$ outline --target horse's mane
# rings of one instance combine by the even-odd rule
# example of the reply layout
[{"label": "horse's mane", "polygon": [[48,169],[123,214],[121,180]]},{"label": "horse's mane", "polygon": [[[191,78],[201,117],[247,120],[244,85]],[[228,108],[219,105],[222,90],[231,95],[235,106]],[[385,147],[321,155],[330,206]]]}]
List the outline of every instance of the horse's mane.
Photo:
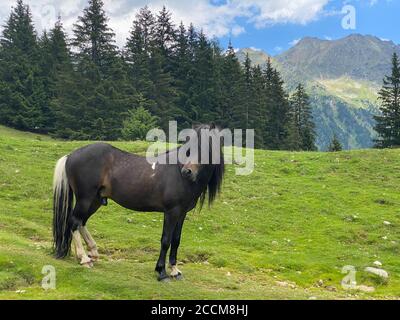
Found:
[{"label": "horse's mane", "polygon": [[[222,148],[222,144],[220,144],[220,148],[219,152],[220,156],[219,163],[217,164],[209,164],[213,167],[212,169],[212,173],[211,177],[208,182],[206,187],[200,196],[200,211],[204,204],[206,197],[208,198],[208,205],[210,207],[214,201],[217,195],[220,193],[224,175],[225,168],[223,151]],[[202,129],[214,130],[212,129],[218,130],[214,124],[208,125],[199,125],[194,128],[199,135]],[[209,149],[211,153],[213,149],[212,146]],[[215,130],[214,133],[215,135]],[[208,193],[208,197],[207,196]]]},{"label": "horse's mane", "polygon": [[[199,200],[200,210],[201,210],[207,197],[209,207],[211,206],[217,196],[220,192],[223,180],[225,168],[223,150],[221,143],[219,152],[220,156],[219,163],[217,164],[210,164],[206,166],[212,166],[212,170],[211,177],[208,181],[206,186],[200,195]],[[201,135],[201,130],[203,129],[210,130],[213,135],[217,134],[218,128],[216,128],[214,124],[209,125],[207,124],[201,124],[193,127],[199,138]],[[168,155],[173,152],[178,152],[184,146],[180,146],[170,149],[166,150],[162,155]],[[180,170],[184,164],[177,163]],[[211,154],[213,147],[210,142],[210,147],[209,149]],[[212,131],[214,129],[217,131]]]}]

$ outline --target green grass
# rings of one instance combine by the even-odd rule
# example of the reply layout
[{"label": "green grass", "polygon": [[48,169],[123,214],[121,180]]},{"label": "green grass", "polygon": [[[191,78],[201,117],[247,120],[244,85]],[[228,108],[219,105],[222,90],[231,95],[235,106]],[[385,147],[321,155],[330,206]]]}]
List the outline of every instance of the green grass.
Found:
[{"label": "green grass", "polygon": [[[371,150],[336,153],[301,153],[257,151],[255,172],[249,176],[234,176],[234,166],[229,165],[221,196],[210,210],[191,212],[185,225],[179,258],[185,280],[166,283],[158,283],[153,270],[158,256],[163,215],[156,213],[138,213],[124,209],[113,203],[93,216],[88,225],[100,248],[101,259],[92,270],[80,267],[73,256],[58,261],[51,256],[51,223],[52,175],[56,159],[88,142],[63,142],[32,134],[27,134],[0,127],[0,299],[256,299],[355,299],[392,299],[400,296],[400,185],[400,150]],[[371,293],[344,290],[340,284],[343,277],[341,270],[344,265],[353,265],[358,270],[357,283],[376,287],[375,292]],[[384,284],[361,271],[376,260],[381,261],[391,278]],[[57,289],[45,291],[41,286],[43,265],[53,265],[57,272]],[[116,146],[132,152],[144,152],[147,144],[114,142]],[[384,220],[391,221],[390,227],[383,224]],[[317,285],[320,279],[324,285]]]},{"label": "green grass", "polygon": [[318,80],[318,83],[322,85],[329,93],[340,98],[346,102],[350,105],[362,109],[371,107],[371,105],[377,105],[378,101],[378,94],[379,88],[374,87],[372,83],[365,81],[355,80],[348,77],[343,77],[336,79],[324,79]]}]

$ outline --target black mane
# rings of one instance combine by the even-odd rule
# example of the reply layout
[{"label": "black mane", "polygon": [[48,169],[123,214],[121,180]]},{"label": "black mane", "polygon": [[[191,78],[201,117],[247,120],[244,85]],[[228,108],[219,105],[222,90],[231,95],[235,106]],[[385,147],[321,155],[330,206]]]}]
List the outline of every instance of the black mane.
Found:
[{"label": "black mane", "polygon": [[[200,211],[204,204],[206,197],[208,198],[208,206],[210,207],[221,190],[225,169],[223,150],[223,146],[220,142],[220,148],[219,152],[220,156],[219,163],[217,164],[212,164],[204,165],[204,167],[211,167],[212,172],[206,187],[200,196]],[[195,127],[195,130],[200,138],[202,128],[203,129],[213,130],[212,133],[217,134],[219,130],[214,124],[208,125],[203,124]],[[214,149],[210,141],[210,146],[209,150],[210,154],[211,159],[211,154]]]}]

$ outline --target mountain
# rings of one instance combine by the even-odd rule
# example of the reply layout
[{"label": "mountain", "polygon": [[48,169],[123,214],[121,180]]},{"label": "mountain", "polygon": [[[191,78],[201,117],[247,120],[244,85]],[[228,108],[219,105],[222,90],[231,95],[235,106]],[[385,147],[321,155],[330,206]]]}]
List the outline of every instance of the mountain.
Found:
[{"label": "mountain", "polygon": [[251,59],[253,65],[264,65],[270,56],[262,50],[254,48],[244,48],[237,51],[236,54],[239,60],[244,62],[246,58],[247,53],[248,54],[250,59]]},{"label": "mountain", "polygon": [[355,79],[364,80],[378,83],[380,84],[384,75],[390,72],[390,63],[392,55],[395,51],[400,54],[400,47],[389,41],[385,41],[373,36],[355,34],[338,40],[322,40],[315,38],[305,38],[298,42],[296,46],[277,56],[276,59],[283,67],[295,72],[300,72],[310,78],[333,79],[345,76]]},{"label": "mountain", "polygon": [[[385,75],[390,73],[391,67],[391,58],[394,51],[400,54],[400,47],[391,41],[386,41],[373,36],[354,34],[338,40],[323,40],[316,38],[307,37],[301,40],[292,48],[272,58],[273,65],[280,71],[289,91],[293,90],[298,83],[305,83],[311,98],[318,135],[317,144],[321,150],[326,149],[333,135],[337,135],[346,149],[367,148],[372,146],[375,133],[373,129],[374,125],[373,115],[378,112],[377,93]],[[254,63],[263,65],[268,57],[268,53],[248,48],[237,51],[238,58],[243,62],[247,52]]]}]

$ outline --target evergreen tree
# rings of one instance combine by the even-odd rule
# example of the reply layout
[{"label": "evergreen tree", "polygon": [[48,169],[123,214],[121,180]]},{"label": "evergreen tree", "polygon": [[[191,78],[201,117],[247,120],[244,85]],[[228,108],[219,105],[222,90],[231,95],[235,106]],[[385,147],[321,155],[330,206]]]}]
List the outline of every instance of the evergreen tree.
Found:
[{"label": "evergreen tree", "polygon": [[268,119],[268,113],[262,110],[266,105],[265,82],[261,68],[258,64],[257,66],[253,67],[251,73],[251,81],[250,94],[245,98],[249,101],[249,126],[255,130],[255,147],[260,148],[264,148],[264,136],[266,128],[266,124]]},{"label": "evergreen tree", "polygon": [[155,88],[150,76],[151,51],[154,43],[155,27],[155,18],[148,7],[144,7],[138,13],[133,23],[133,27],[130,32],[125,49],[125,58],[129,65],[129,75],[137,91],[141,93],[144,98],[148,99],[148,104],[155,106],[151,102],[150,97]]},{"label": "evergreen tree", "polygon": [[253,77],[252,72],[251,61],[248,53],[247,52],[246,57],[244,64],[244,104],[243,108],[245,116],[245,127],[246,129],[251,127],[250,124],[250,114],[252,110],[252,105],[253,95],[252,97],[253,89],[252,91],[253,85]]},{"label": "evergreen tree", "polygon": [[208,122],[214,120],[220,121],[223,117],[221,113],[217,114],[216,106],[218,102],[215,96],[216,87],[215,77],[217,72],[214,58],[215,52],[212,45],[203,32],[198,34],[194,32],[194,29],[189,29],[189,49],[191,53],[193,51],[192,61],[193,67],[190,77],[191,85],[189,91],[190,99],[189,104],[191,108],[189,115],[193,122]]},{"label": "evergreen tree", "polygon": [[330,144],[328,148],[328,151],[333,152],[339,152],[343,149],[341,144],[337,136],[335,135],[334,135]]},{"label": "evergreen tree", "polygon": [[83,15],[78,18],[78,22],[74,26],[74,38],[72,43],[76,50],[74,61],[76,68],[73,77],[66,76],[64,86],[69,86],[69,92],[61,91],[65,95],[60,95],[56,101],[57,108],[61,113],[57,126],[57,135],[78,139],[99,139],[104,140],[119,138],[122,121],[122,114],[130,108],[136,99],[136,93],[129,82],[125,64],[115,47],[114,34],[107,24],[108,19],[103,8],[103,2],[99,0],[90,0],[87,8],[83,10]]},{"label": "evergreen tree", "polygon": [[167,69],[161,51],[155,48],[150,61],[150,77],[154,87],[154,91],[151,93],[150,98],[154,103],[154,108],[152,111],[153,114],[160,118],[160,126],[164,129],[168,129],[168,121],[174,120],[176,116],[179,116],[180,110],[176,107],[177,97],[177,93],[176,89],[173,85],[174,81],[172,75]]},{"label": "evergreen tree", "polygon": [[242,76],[244,80],[243,93],[242,92],[241,109],[240,107],[234,110],[235,116],[242,115],[243,119],[241,124],[243,129],[255,129],[255,147],[260,148],[264,147],[263,136],[265,128],[265,120],[262,116],[262,107],[265,103],[264,80],[261,68],[259,65],[252,67],[251,61],[247,53],[243,66]]},{"label": "evergreen tree", "polygon": [[83,15],[78,17],[78,22],[74,26],[74,31],[73,46],[77,48],[78,52],[78,56],[81,61],[81,67],[84,66],[83,61],[92,63],[99,68],[102,72],[106,72],[115,59],[117,47],[115,44],[115,35],[108,25],[108,19],[103,8],[104,5],[102,0],[89,0],[88,6],[83,10]]},{"label": "evergreen tree", "polygon": [[171,61],[168,61],[171,57],[176,44],[176,38],[177,36],[175,27],[172,21],[172,17],[171,13],[167,10],[164,5],[162,9],[157,16],[155,30],[154,38],[156,47],[161,51],[162,56],[164,56],[167,64]]},{"label": "evergreen tree", "polygon": [[248,126],[248,105],[244,102],[245,84],[245,80],[243,70],[237,58],[231,42],[225,55],[222,69],[223,81],[223,102],[221,119],[222,125],[232,128],[246,129]]},{"label": "evergreen tree", "polygon": [[173,65],[172,61],[173,57],[173,53],[176,43],[175,41],[176,37],[175,28],[172,22],[171,15],[167,9],[165,7],[157,14],[155,25],[153,38],[154,42],[151,48],[150,71],[150,76],[154,86],[154,90],[151,96],[152,100],[154,100],[156,109],[152,112],[160,118],[160,124],[162,128],[167,129],[169,120],[181,120],[182,116],[181,110],[177,107],[178,99],[178,93],[174,84],[174,79],[172,73]]},{"label": "evergreen tree", "polygon": [[71,54],[67,42],[67,37],[62,25],[60,16],[54,27],[49,33],[44,32],[39,42],[40,52],[40,73],[46,94],[46,102],[43,107],[43,111],[47,116],[47,120],[46,127],[49,132],[54,132],[57,119],[57,111],[54,103],[57,98],[58,83],[66,73],[72,73],[72,67]]},{"label": "evergreen tree", "polygon": [[185,26],[181,22],[179,29],[172,61],[172,73],[174,80],[174,86],[177,92],[177,107],[180,111],[181,118],[177,120],[179,124],[179,127],[186,128],[191,126],[190,113],[192,109],[190,102],[190,89],[193,83],[192,78],[193,71],[192,60],[189,44],[189,36]]},{"label": "evergreen tree", "polygon": [[381,114],[374,117],[376,121],[375,129],[378,133],[378,137],[376,141],[376,147],[381,148],[397,147],[400,146],[400,67],[399,58],[395,52],[392,59],[392,71],[390,76],[386,76],[383,81],[383,86],[379,92],[379,99],[381,103],[380,108]]},{"label": "evergreen tree", "polygon": [[127,43],[125,53],[126,59],[129,65],[130,76],[136,89],[146,100],[146,107],[150,112],[158,117],[161,125],[166,130],[169,120],[180,117],[182,110],[177,107],[178,94],[174,83],[174,79],[172,74],[173,68],[173,50],[175,47],[175,31],[171,19],[171,15],[164,6],[156,18],[147,7],[143,7],[136,17],[129,37]]},{"label": "evergreen tree", "polygon": [[143,105],[144,100],[142,97],[138,102],[138,107],[133,110],[129,110],[123,123],[121,132],[123,140],[145,140],[148,132],[150,130],[157,128],[158,118],[152,115]]},{"label": "evergreen tree", "polygon": [[8,20],[3,30],[0,41],[0,122],[4,124],[18,129],[45,132],[48,120],[42,107],[46,102],[46,98],[45,90],[39,76],[39,50],[37,36],[33,25],[31,12],[28,6],[24,4],[22,0],[18,0],[15,8],[13,8]]},{"label": "evergreen tree", "polygon": [[315,143],[315,125],[312,119],[312,113],[309,101],[309,98],[303,86],[299,84],[296,89],[290,100],[290,120],[288,121],[289,127],[288,132],[290,132],[288,138],[288,144],[291,146],[290,149],[297,150],[301,150],[312,151],[316,150]]},{"label": "evergreen tree", "polygon": [[295,120],[295,118],[292,118],[288,121],[287,126],[287,140],[285,145],[285,149],[287,149],[291,151],[301,151],[303,146],[302,145],[302,139],[300,131],[298,126]]},{"label": "evergreen tree", "polygon": [[287,130],[287,124],[290,118],[289,115],[289,103],[287,94],[283,87],[284,83],[278,71],[272,67],[271,59],[268,59],[264,73],[265,84],[266,102],[263,112],[263,115],[266,120],[266,125],[264,139],[265,147],[274,150],[281,150],[286,148]]}]

